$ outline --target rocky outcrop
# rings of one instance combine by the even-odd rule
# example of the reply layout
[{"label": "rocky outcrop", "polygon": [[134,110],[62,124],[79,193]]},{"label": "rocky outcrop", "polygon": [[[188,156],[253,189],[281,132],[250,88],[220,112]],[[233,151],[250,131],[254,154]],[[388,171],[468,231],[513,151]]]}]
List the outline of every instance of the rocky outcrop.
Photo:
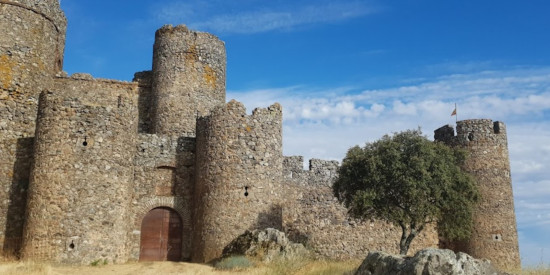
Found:
[{"label": "rocky outcrop", "polygon": [[367,275],[388,274],[403,275],[418,274],[426,275],[430,274],[477,275],[498,275],[505,274],[498,271],[491,265],[490,261],[476,259],[464,253],[458,252],[456,255],[453,251],[445,249],[430,249],[421,250],[412,257],[388,254],[383,252],[370,252],[355,274],[358,275]]},{"label": "rocky outcrop", "polygon": [[301,244],[291,242],[283,232],[272,228],[267,228],[267,229],[248,231],[236,238],[228,245],[224,249],[222,259],[234,255],[243,255],[255,258],[262,261],[268,262],[279,257],[307,257],[309,253],[305,247]]}]

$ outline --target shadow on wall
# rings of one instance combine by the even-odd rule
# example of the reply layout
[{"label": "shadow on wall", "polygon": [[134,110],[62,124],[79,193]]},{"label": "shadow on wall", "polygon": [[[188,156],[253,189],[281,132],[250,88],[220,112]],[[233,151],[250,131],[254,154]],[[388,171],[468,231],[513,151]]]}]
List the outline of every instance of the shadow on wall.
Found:
[{"label": "shadow on wall", "polygon": [[261,212],[259,213],[254,226],[251,230],[254,229],[258,229],[273,228],[282,231],[282,224],[283,220],[282,215],[282,205],[275,204],[270,207],[267,211]]},{"label": "shadow on wall", "polygon": [[176,171],[174,181],[173,183],[175,187],[175,200],[176,205],[181,205],[182,209],[182,213],[183,227],[182,232],[183,236],[182,243],[182,261],[191,261],[192,249],[192,214],[192,194],[194,194],[195,170],[194,164],[195,158],[195,138],[191,137],[179,137],[177,142],[176,157]]},{"label": "shadow on wall", "polygon": [[27,191],[29,183],[29,178],[32,160],[33,160],[33,148],[34,138],[19,138],[16,145],[15,160],[13,168],[13,174],[9,192],[9,204],[7,212],[4,244],[2,250],[5,255],[9,255],[19,257],[19,252],[21,247],[27,197]]}]

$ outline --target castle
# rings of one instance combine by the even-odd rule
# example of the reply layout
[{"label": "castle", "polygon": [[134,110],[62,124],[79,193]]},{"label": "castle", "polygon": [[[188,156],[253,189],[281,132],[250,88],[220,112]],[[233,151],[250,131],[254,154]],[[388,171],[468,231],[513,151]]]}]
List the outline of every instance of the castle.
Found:
[{"label": "castle", "polygon": [[[285,231],[292,240],[304,243],[319,255],[331,258],[363,258],[370,250],[382,250],[397,253],[400,228],[378,221],[360,221],[349,218],[344,207],[332,195],[331,188],[338,166],[336,161],[310,160],[309,170],[304,170],[302,157],[282,155],[282,107],[276,103],[269,107],[255,110],[249,116],[241,103],[235,101],[225,102],[225,44],[213,35],[188,30],[185,26],[164,26],[156,32],[152,70],[136,73],[133,82],[97,79],[85,74],[65,75],[62,70],[66,20],[57,0],[0,0],[0,247],[4,254],[14,254],[21,258],[65,263],[86,264],[99,260],[118,263],[135,260],[184,260],[206,262],[218,257],[225,245],[248,229],[272,227]],[[471,155],[466,166],[478,180],[483,198],[475,217],[475,230],[471,240],[458,244],[442,244],[434,227],[427,229],[412,243],[411,251],[430,246],[450,247],[492,260],[499,267],[520,266],[505,127],[503,123],[486,120],[466,120],[457,123],[456,136],[452,127],[445,126],[435,131],[435,139],[468,149]]]}]

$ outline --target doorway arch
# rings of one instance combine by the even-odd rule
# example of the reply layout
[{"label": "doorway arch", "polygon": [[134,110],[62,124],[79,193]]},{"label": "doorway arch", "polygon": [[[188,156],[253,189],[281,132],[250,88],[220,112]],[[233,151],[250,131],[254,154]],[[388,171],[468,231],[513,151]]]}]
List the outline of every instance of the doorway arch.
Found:
[{"label": "doorway arch", "polygon": [[139,261],[180,261],[182,254],[182,220],[179,214],[173,209],[166,207],[159,207],[151,210],[146,214],[142,221],[141,227],[140,252]]}]

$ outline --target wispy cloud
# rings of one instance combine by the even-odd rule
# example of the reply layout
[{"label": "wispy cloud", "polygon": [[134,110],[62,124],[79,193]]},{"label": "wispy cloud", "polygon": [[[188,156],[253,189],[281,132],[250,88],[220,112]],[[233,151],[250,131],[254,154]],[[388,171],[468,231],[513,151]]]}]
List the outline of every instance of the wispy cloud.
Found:
[{"label": "wispy cloud", "polygon": [[212,32],[217,34],[238,33],[242,34],[266,32],[276,30],[291,30],[304,26],[325,23],[331,23],[367,15],[380,10],[374,6],[368,4],[364,1],[351,0],[339,1],[304,1],[294,2],[290,5],[280,1],[274,1],[253,5],[254,0],[218,1],[193,0],[184,2],[180,1],[173,1],[156,11],[159,19],[163,21],[177,22],[186,24],[192,28]]}]

